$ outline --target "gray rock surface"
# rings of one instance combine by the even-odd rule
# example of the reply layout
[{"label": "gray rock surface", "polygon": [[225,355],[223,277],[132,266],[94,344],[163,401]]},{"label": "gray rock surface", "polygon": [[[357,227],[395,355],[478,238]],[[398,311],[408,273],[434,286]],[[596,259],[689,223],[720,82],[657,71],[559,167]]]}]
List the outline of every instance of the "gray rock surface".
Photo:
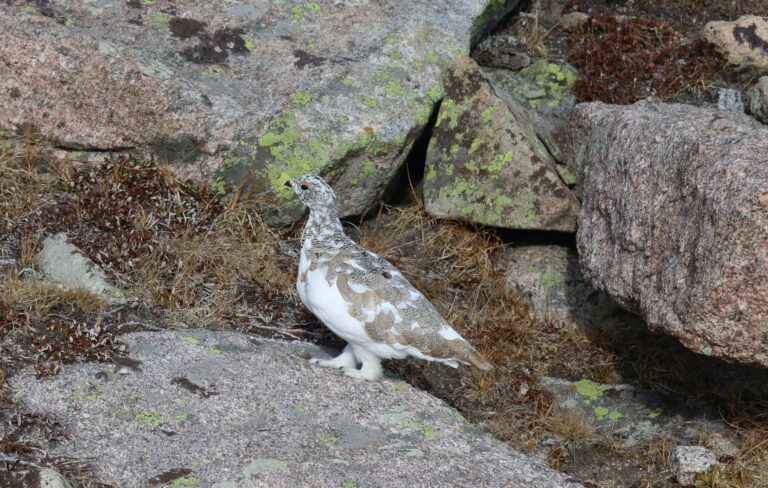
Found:
[{"label": "gray rock surface", "polygon": [[530,64],[530,57],[524,51],[524,47],[516,37],[509,35],[494,36],[492,35],[483,40],[475,49],[472,53],[472,57],[482,66],[502,68],[512,70],[517,70],[524,68]]},{"label": "gray rock surface", "polygon": [[683,486],[692,486],[695,482],[696,476],[701,473],[705,472],[709,467],[718,463],[717,459],[711,451],[704,447],[698,446],[678,446],[675,450],[672,457],[672,470],[678,482]]},{"label": "gray rock surface", "polygon": [[730,88],[720,88],[718,92],[718,109],[731,110],[744,113],[745,109],[740,90]]},{"label": "gray rock surface", "polygon": [[466,57],[458,57],[448,69],[444,82],[445,92],[427,154],[424,182],[424,200],[426,211],[435,217],[445,217],[506,228],[552,230],[571,232],[575,230],[578,202],[557,173],[554,160],[533,130],[530,116],[523,107],[498,97],[489,82],[483,77],[474,61]]},{"label": "gray rock surface", "polygon": [[578,257],[575,252],[565,247],[553,245],[536,245],[511,247],[495,254],[496,266],[505,272],[509,287],[527,300],[530,314],[539,321],[553,324],[559,328],[572,329],[578,327],[588,328],[594,325],[605,327],[613,321],[627,319],[627,314],[614,303],[608,295],[597,291],[584,279],[579,268]]},{"label": "gray rock surface", "polygon": [[734,21],[709,21],[702,30],[702,36],[716,47],[731,64],[742,67],[753,67],[763,70],[768,69],[768,17],[745,15]]},{"label": "gray rock surface", "polygon": [[105,295],[111,299],[117,301],[124,299],[124,294],[108,282],[105,272],[88,258],[83,252],[68,240],[66,234],[60,233],[46,238],[43,242],[43,246],[35,260],[37,265],[51,281],[67,289],[85,289],[95,294]]},{"label": "gray rock surface", "polygon": [[572,111],[570,135],[582,204],[577,240],[582,272],[597,289],[607,291],[623,308],[640,313],[651,328],[675,336],[690,350],[735,361],[768,366],[768,153],[768,129],[750,117],[736,112],[646,101],[625,107],[596,103],[580,104]]},{"label": "gray rock surface", "polygon": [[0,10],[0,61],[0,129],[15,130],[31,126],[60,149],[78,153],[128,151],[156,154],[161,162],[172,164],[178,175],[211,179],[218,191],[239,187],[248,194],[269,190],[270,199],[285,205],[279,215],[285,220],[299,216],[300,208],[282,183],[303,173],[321,173],[334,179],[343,215],[358,214],[374,205],[402,163],[441,95],[440,72],[456,53],[465,53],[497,21],[517,5],[518,0],[423,0],[411,2],[354,0],[331,2],[244,0],[205,3],[194,0],[91,2],[63,0],[7,6]]},{"label": "gray rock surface", "polygon": [[745,106],[745,111],[764,124],[768,124],[768,76],[764,76],[759,79],[757,83],[751,87],[746,91],[744,96]]},{"label": "gray rock surface", "polygon": [[55,378],[38,380],[31,369],[9,379],[17,395],[29,408],[58,415],[71,438],[51,448],[51,455],[91,458],[95,472],[105,480],[128,488],[178,480],[178,486],[281,487],[291,486],[324,487],[476,486],[577,487],[562,475],[521,454],[500,441],[479,431],[445,403],[400,381],[359,382],[327,369],[313,366],[306,360],[309,355],[325,355],[317,347],[306,344],[261,340],[240,334],[205,330],[177,330],[158,333],[133,333],[121,337],[128,345],[130,357],[111,365],[92,363],[68,366]]},{"label": "gray rock surface", "polygon": [[722,441],[729,442],[720,433],[727,431],[727,427],[719,418],[718,413],[706,405],[683,401],[661,391],[640,388],[625,384],[604,384],[585,379],[575,382],[555,378],[543,377],[540,384],[552,394],[560,411],[578,411],[604,434],[612,434],[626,447],[636,446],[654,439],[669,438],[678,443],[689,444],[698,441],[703,433],[721,436]]}]

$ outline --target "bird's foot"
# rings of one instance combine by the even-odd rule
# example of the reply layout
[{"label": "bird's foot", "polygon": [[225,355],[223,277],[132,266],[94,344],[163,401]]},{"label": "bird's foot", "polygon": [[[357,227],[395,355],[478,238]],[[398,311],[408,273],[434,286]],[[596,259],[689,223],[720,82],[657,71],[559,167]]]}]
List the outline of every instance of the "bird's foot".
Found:
[{"label": "bird's foot", "polygon": [[355,368],[343,368],[342,370],[345,375],[349,376],[358,380],[373,381],[380,379],[383,375],[380,369],[378,371],[363,367],[364,368],[359,369]]},{"label": "bird's foot", "polygon": [[310,361],[311,364],[315,364],[319,366],[324,367],[336,369],[341,369],[345,367],[345,365],[338,362],[334,359],[311,358]]},{"label": "bird's foot", "polygon": [[342,368],[342,370],[346,376],[348,376],[358,380],[364,380],[364,379],[360,370],[356,368],[352,368],[346,367],[348,368]]},{"label": "bird's foot", "polygon": [[341,354],[332,359],[314,358],[310,359],[310,363],[325,367],[336,369],[349,368],[356,368],[357,362],[351,346],[347,345]]}]

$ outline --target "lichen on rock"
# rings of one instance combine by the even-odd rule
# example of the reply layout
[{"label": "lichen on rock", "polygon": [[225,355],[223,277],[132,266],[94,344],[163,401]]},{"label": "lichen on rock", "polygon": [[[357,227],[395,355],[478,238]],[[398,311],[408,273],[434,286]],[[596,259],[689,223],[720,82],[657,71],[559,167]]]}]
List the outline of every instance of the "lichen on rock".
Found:
[{"label": "lichen on rock", "polygon": [[507,228],[555,230],[570,232],[574,230],[579,204],[558,175],[553,160],[531,127],[530,120],[523,108],[498,97],[473,60],[459,56],[448,69],[444,80],[445,95],[438,114],[427,156],[424,196],[426,210],[433,215]]}]

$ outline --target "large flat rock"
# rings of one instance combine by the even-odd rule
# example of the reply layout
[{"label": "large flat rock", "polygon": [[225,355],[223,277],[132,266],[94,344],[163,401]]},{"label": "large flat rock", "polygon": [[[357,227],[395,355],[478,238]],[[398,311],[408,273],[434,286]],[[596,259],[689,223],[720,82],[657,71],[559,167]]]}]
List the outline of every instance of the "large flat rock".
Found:
[{"label": "large flat rock", "polygon": [[472,426],[444,402],[392,378],[377,382],[358,382],[333,371],[311,365],[306,357],[325,354],[313,345],[260,340],[240,334],[202,330],[179,330],[156,333],[135,333],[121,337],[129,345],[129,359],[114,365],[92,363],[69,366],[53,379],[37,380],[30,369],[9,380],[20,399],[34,410],[52,413],[60,418],[71,438],[52,448],[52,455],[90,458],[97,474],[105,480],[127,488],[178,481],[178,486],[269,487],[305,486],[322,487],[479,486],[488,487],[573,487],[580,486]]},{"label": "large flat rock", "polygon": [[[481,34],[517,5],[519,0],[423,0],[410,2],[353,0],[312,2],[257,0],[201,2],[195,0],[113,1],[60,0],[48,2],[11,2],[0,10],[0,128],[16,131],[31,127],[62,150],[100,154],[128,150],[154,154],[163,162],[171,163],[180,175],[212,179],[217,190],[237,188],[254,194],[267,190],[277,205],[293,199],[283,182],[304,173],[321,173],[334,179],[342,215],[358,214],[374,205],[404,160],[414,139],[419,135],[441,94],[441,70],[454,55],[467,52]],[[295,202],[281,208],[284,221],[298,216],[299,208]]]},{"label": "large flat rock", "polygon": [[731,111],[645,101],[629,106],[615,106],[598,103],[579,104],[572,113],[570,131],[582,205],[578,225],[577,242],[583,274],[597,289],[607,291],[619,304],[642,315],[650,328],[672,334],[691,350],[740,362],[768,365],[768,129],[746,115]]}]

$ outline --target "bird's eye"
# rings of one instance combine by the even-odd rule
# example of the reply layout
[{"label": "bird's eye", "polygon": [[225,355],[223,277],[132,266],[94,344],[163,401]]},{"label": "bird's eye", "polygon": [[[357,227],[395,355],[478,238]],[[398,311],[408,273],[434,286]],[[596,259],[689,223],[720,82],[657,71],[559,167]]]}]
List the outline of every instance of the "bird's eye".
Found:
[{"label": "bird's eye", "polygon": [[303,190],[308,190],[308,185],[304,184],[301,184],[300,188]]}]

